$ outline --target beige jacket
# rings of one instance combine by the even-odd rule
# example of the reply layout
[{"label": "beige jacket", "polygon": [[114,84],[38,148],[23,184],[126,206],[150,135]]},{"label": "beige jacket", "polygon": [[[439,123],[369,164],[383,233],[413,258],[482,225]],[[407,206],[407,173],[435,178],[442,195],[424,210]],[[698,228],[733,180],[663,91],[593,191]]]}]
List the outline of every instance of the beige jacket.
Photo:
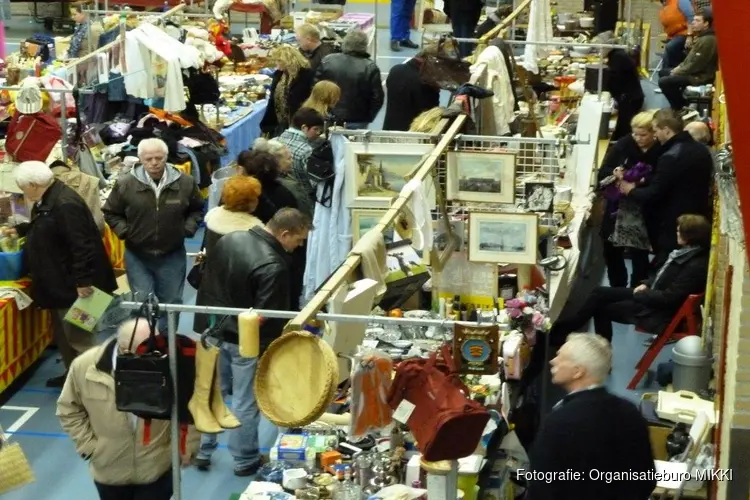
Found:
[{"label": "beige jacket", "polygon": [[[94,481],[108,485],[151,484],[171,469],[170,425],[168,421],[150,420],[150,444],[144,444],[144,420],[116,410],[114,380],[112,374],[113,357],[116,341],[112,340],[100,346],[90,349],[75,359],[70,368],[69,374],[57,403],[57,414],[63,429],[74,441],[77,452],[84,457],[90,457],[90,468]],[[198,449],[199,433],[191,426],[188,432],[187,453],[192,457]]]},{"label": "beige jacket", "polygon": [[105,222],[101,206],[102,206],[99,189],[99,179],[83,172],[76,168],[64,167],[60,166],[51,168],[56,178],[75,191],[81,196],[91,212],[95,222],[101,233],[104,233],[104,226]]}]

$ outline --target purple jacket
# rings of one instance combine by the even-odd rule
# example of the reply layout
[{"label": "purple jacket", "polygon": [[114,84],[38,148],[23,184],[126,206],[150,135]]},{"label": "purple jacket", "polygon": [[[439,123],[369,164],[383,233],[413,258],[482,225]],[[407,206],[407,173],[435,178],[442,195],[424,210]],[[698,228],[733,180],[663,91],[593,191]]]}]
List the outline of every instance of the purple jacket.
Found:
[{"label": "purple jacket", "polygon": [[[635,165],[624,172],[623,181],[640,184],[642,179],[648,179],[653,170],[653,166],[640,162]],[[616,182],[606,187],[604,191],[604,195],[606,199],[614,201],[620,200],[623,195],[620,191]]]}]

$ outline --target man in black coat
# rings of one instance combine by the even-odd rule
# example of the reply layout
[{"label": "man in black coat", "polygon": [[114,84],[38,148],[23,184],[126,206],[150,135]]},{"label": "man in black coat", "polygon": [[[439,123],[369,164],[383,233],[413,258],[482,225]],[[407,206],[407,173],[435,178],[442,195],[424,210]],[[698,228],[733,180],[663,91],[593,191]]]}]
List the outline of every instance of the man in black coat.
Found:
[{"label": "man in black coat", "polygon": [[[569,334],[582,329],[593,317],[595,332],[609,341],[613,338],[612,323],[633,324],[644,330],[657,334],[663,331],[689,295],[705,293],[711,236],[711,224],[704,216],[687,214],[679,217],[677,223],[677,239],[681,247],[671,252],[666,262],[653,277],[635,288],[619,287],[598,287],[593,290],[579,310],[573,314],[566,314],[565,310],[553,325],[549,333],[550,346],[554,348],[561,346]],[[532,358],[523,375],[522,386],[529,386],[544,367],[544,345],[538,343],[532,352]]]},{"label": "man in black coat", "polygon": [[[77,299],[87,297],[94,293],[94,287],[111,294],[118,286],[99,231],[91,213],[84,201],[75,191],[55,179],[52,171],[43,162],[32,161],[21,163],[15,170],[16,182],[23,192],[26,200],[34,203],[30,222],[17,225],[15,229],[19,237],[25,237],[24,257],[32,279],[31,294],[36,306],[51,311],[53,335],[67,372],[73,360],[84,351],[96,345],[95,335],[64,321],[65,315]],[[48,387],[60,387],[64,384],[66,375],[47,380]]]},{"label": "man in black coat", "polygon": [[423,112],[439,106],[440,90],[423,82],[420,75],[420,71],[425,54],[422,52],[416,56],[392,67],[386,79],[386,91],[387,95],[385,116],[382,130],[389,130],[408,131],[413,120]]},{"label": "man in black coat", "polygon": [[711,181],[713,166],[713,161],[710,151],[702,144],[695,141],[688,132],[683,130],[684,124],[678,113],[670,109],[663,109],[656,112],[654,118],[655,135],[664,148],[664,152],[660,157],[650,182],[643,186],[637,186],[633,183],[620,182],[620,189],[630,199],[640,204],[645,216],[650,219],[656,218],[655,227],[649,236],[655,255],[653,263],[655,269],[665,262],[671,251],[677,248],[675,225],[678,217],[683,214],[694,214],[709,215],[711,207]]},{"label": "man in black coat", "polygon": [[[238,231],[222,236],[207,257],[202,279],[196,298],[196,305],[248,309],[291,310],[292,252],[303,244],[313,226],[310,218],[295,208],[281,208],[264,227],[255,227],[247,231]],[[259,412],[253,389],[257,362],[270,343],[281,335],[286,320],[267,318],[261,323],[259,338],[259,357],[247,358],[239,354],[239,331],[237,317],[218,318],[217,335],[221,337],[222,363],[227,363],[231,368],[233,411],[242,426],[228,431],[228,447],[234,459],[235,476],[247,476],[255,474],[260,464],[258,441]],[[216,447],[216,434],[204,434],[201,439],[201,448],[195,462],[201,469],[211,465],[211,456]],[[205,314],[195,314],[194,331],[203,332],[211,323],[211,318]]]},{"label": "man in black coat", "polygon": [[529,453],[529,470],[519,470],[519,477],[527,482],[527,500],[648,500],[656,485],[655,468],[647,423],[633,404],[609,393],[603,385],[611,369],[611,347],[608,341],[595,334],[572,334],[551,362],[552,381],[569,392],[555,407],[544,423]]},{"label": "man in black coat", "polygon": [[366,34],[360,30],[352,30],[347,34],[342,43],[342,53],[329,55],[324,58],[316,73],[315,81],[328,80],[337,84],[341,90],[341,98],[332,113],[350,129],[366,129],[377,116],[384,103],[384,94],[380,70],[367,52],[368,38]]}]

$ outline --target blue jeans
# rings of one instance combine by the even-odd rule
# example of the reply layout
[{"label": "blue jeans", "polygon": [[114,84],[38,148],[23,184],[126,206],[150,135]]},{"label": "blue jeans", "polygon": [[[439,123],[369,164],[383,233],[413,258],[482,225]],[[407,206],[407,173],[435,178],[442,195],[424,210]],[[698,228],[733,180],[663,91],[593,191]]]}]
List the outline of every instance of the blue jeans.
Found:
[{"label": "blue jeans", "polygon": [[[231,373],[232,400],[232,412],[241,423],[241,428],[227,430],[228,436],[228,449],[234,460],[235,470],[240,470],[258,464],[260,459],[259,450],[258,429],[261,417],[254,395],[254,379],[257,363],[257,358],[245,358],[240,356],[238,345],[225,342],[221,345],[221,350],[219,362],[222,381],[221,386],[222,395],[225,399],[229,391],[229,385],[226,381],[225,372]],[[216,434],[202,434],[198,459],[209,460],[216,449],[218,444]]]},{"label": "blue jeans", "polygon": [[[131,290],[135,295],[137,301],[144,301],[150,293],[154,293],[161,304],[182,304],[183,292],[186,276],[186,252],[184,247],[169,254],[157,257],[138,255],[126,248],[124,258],[128,282]],[[160,332],[166,334],[167,330],[167,314],[162,314],[159,320],[158,327]],[[177,316],[175,324],[179,324],[179,316]]]},{"label": "blue jeans", "polygon": [[392,41],[406,41],[410,39],[410,22],[415,8],[416,0],[392,0],[390,10],[390,37]]}]

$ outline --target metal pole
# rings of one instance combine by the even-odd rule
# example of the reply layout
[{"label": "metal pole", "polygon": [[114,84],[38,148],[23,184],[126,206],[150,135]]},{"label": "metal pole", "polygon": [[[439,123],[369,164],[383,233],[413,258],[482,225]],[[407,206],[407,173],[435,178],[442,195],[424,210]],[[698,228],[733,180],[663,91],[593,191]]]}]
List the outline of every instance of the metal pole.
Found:
[{"label": "metal pole", "polygon": [[506,137],[492,136],[472,135],[460,134],[455,137],[457,142],[461,141],[466,142],[485,142],[508,143],[530,143],[542,145],[559,145],[564,142],[585,145],[591,143],[590,139],[584,140],[572,140],[575,138],[563,139],[552,139],[525,137]]},{"label": "metal pole", "polygon": [[368,129],[360,130],[344,130],[337,129],[333,130],[330,130],[330,134],[336,135],[359,136],[373,136],[377,135],[378,137],[393,138],[430,139],[436,136],[434,134],[418,132],[398,131],[372,131]]},{"label": "metal pole", "polygon": [[373,2],[374,7],[373,33],[374,33],[373,48],[373,60],[377,65],[378,41],[378,23],[379,15],[378,17],[379,4],[377,0]]},{"label": "metal pole", "polygon": [[[315,318],[322,320],[358,323],[371,323],[394,324],[417,326],[452,327],[458,322],[446,320],[438,320],[403,318],[396,318],[376,316],[318,313]],[[159,304],[160,310],[172,313],[182,312],[189,313],[198,313],[231,316],[237,316],[249,309],[177,304]],[[300,312],[273,310],[251,309],[263,318],[294,319]],[[137,302],[124,302],[119,305],[127,310],[139,310],[142,304]]]},{"label": "metal pole", "polygon": [[[545,42],[539,41],[535,42],[519,40],[504,40],[505,43],[512,45],[529,45],[555,47],[573,47],[585,45],[586,47],[593,48],[627,49],[628,45],[614,44],[605,44],[566,42]],[[481,39],[473,38],[453,38],[454,41],[460,42],[473,43],[477,44],[481,42]]]},{"label": "metal pole", "polygon": [[604,48],[600,47],[599,50],[599,57],[600,61],[598,69],[598,98],[600,102],[602,100],[603,80],[604,58]]},{"label": "metal pole", "polygon": [[[550,337],[549,332],[544,334],[544,363],[542,373],[541,402],[540,407],[540,423],[543,423],[546,418],[547,412],[547,404],[549,393],[548,387],[550,383],[550,369],[549,365],[550,357]],[[550,287],[552,276],[552,272],[550,267],[544,268],[546,286],[548,293],[547,303],[550,304]],[[555,246],[551,237],[548,237],[547,246],[547,257],[550,257],[555,250]]]},{"label": "metal pole", "polygon": [[[147,11],[114,10],[87,10],[83,12],[91,14],[99,14],[104,15],[117,14],[136,17],[144,17],[153,16],[157,18],[158,14],[153,12]],[[209,14],[195,13],[181,13],[179,17],[192,18],[213,18],[213,16]]]},{"label": "metal pole", "polygon": [[170,370],[172,376],[173,392],[173,401],[171,419],[171,441],[172,463],[173,500],[181,500],[181,467],[182,463],[180,452],[180,426],[178,410],[178,399],[179,395],[178,386],[178,369],[177,360],[176,331],[177,327],[176,322],[176,312],[168,311],[168,350]]}]

